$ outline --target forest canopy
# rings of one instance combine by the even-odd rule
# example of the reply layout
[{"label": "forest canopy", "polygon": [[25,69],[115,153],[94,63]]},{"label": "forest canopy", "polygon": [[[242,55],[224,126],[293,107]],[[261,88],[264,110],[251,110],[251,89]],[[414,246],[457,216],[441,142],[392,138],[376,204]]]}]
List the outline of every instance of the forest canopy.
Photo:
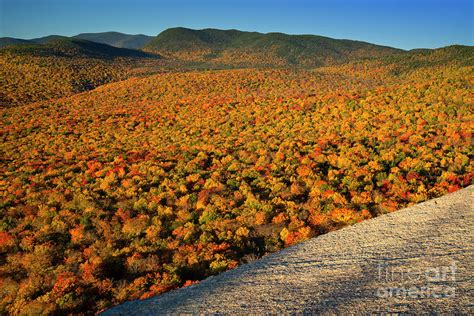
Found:
[{"label": "forest canopy", "polygon": [[[0,133],[1,137],[0,292],[0,314],[71,313],[92,313],[131,299],[144,298],[198,282],[207,277],[312,237],[454,191],[471,184],[474,176],[472,137],[474,100],[472,65],[446,57],[449,51],[437,55],[420,53],[405,62],[388,58],[358,61],[311,69],[248,69],[196,71],[174,71],[102,85],[93,90],[79,94],[82,84],[97,85],[124,78],[126,69],[114,67],[103,61],[88,62],[87,71],[81,72],[81,64],[71,64],[61,59],[1,57],[2,84],[7,87],[0,100],[12,104],[42,101],[1,109]],[[57,71],[43,65],[45,61],[56,65],[64,75],[56,80]],[[31,73],[46,72],[44,83]]]}]

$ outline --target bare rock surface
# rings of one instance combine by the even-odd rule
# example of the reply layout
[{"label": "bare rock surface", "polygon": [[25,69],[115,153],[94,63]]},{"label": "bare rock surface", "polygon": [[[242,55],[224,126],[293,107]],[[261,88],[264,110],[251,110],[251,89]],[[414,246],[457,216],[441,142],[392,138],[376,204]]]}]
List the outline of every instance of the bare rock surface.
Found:
[{"label": "bare rock surface", "polygon": [[294,313],[300,314],[327,313],[338,313],[433,312],[444,313],[449,312],[474,313],[474,275],[473,271],[474,251],[474,185],[460,191],[314,238],[235,269],[207,279],[198,284],[144,300],[131,301],[105,311],[102,315],[145,315],[191,313],[245,314]]}]

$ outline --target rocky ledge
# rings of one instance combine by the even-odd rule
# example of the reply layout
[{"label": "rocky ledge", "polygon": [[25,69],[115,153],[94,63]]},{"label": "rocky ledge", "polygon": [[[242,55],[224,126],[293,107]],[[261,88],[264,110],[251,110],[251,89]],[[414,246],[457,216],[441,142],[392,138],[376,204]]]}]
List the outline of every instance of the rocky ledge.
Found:
[{"label": "rocky ledge", "polygon": [[474,215],[474,185],[457,192],[314,238],[203,281],[201,283],[145,300],[128,302],[105,311],[102,315],[137,315],[189,313],[195,314],[210,313],[227,314],[310,313],[387,313],[396,312],[463,313],[472,314],[474,310],[474,235],[473,231]]}]

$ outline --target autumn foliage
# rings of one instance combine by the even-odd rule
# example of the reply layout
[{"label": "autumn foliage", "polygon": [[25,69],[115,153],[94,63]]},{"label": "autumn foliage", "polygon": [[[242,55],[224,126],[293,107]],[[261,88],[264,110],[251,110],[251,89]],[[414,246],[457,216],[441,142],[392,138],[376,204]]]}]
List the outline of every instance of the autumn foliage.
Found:
[{"label": "autumn foliage", "polygon": [[314,236],[450,192],[471,184],[473,178],[472,139],[474,94],[470,88],[474,84],[472,68],[449,64],[423,67],[394,74],[394,66],[368,62],[307,70],[232,70],[160,74],[106,85],[89,92],[61,99],[2,109],[1,130],[0,313],[90,313],[130,299],[144,298],[194,283],[208,276]]},{"label": "autumn foliage", "polygon": [[8,107],[72,95],[76,93],[90,90],[104,84],[125,79],[131,75],[126,63],[114,61],[107,61],[95,58],[77,58],[50,56],[37,56],[19,55],[4,51],[0,51],[0,85],[2,89],[0,93],[0,107]]}]

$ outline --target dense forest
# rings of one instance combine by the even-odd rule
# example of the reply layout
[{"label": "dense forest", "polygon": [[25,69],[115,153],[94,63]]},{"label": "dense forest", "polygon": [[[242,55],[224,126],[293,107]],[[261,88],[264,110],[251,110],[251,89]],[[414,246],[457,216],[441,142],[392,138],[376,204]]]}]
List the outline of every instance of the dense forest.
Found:
[{"label": "dense forest", "polygon": [[[241,69],[194,71],[169,71],[139,78],[127,74],[134,67],[118,67],[100,58],[77,64],[76,59],[13,54],[1,56],[3,90],[0,129],[1,140],[0,289],[0,314],[92,313],[130,299],[144,298],[198,282],[202,279],[312,237],[457,190],[472,183],[474,175],[472,138],[474,94],[473,57],[472,48],[451,47],[442,50],[413,52],[305,69]],[[129,79],[101,86],[91,91],[74,95],[84,84],[94,86],[125,78]]]},{"label": "dense forest", "polygon": [[100,85],[115,81],[123,80],[128,77],[129,71],[126,67],[121,64],[104,61],[99,59],[79,58],[70,58],[34,56],[20,56],[8,54],[0,54],[0,84],[3,88],[0,92],[0,107],[8,107],[56,98],[72,95],[81,92],[90,90]]}]

